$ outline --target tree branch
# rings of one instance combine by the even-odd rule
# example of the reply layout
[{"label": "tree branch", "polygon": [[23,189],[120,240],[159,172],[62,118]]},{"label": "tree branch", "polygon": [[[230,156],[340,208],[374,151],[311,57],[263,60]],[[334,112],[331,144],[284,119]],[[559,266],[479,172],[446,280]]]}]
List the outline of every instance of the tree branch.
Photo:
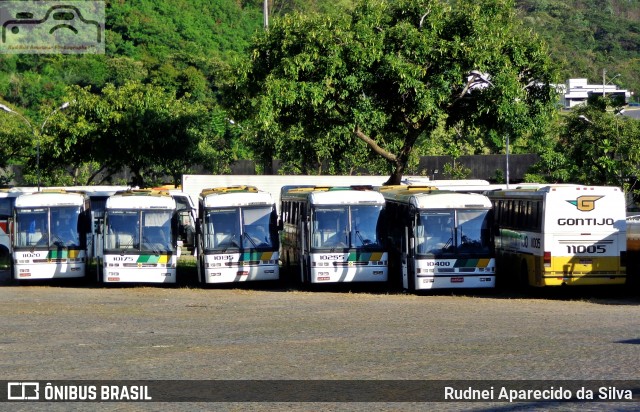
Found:
[{"label": "tree branch", "polygon": [[355,135],[361,140],[371,147],[374,152],[386,159],[392,162],[397,162],[397,157],[393,154],[387,151],[381,147],[371,138],[360,130],[360,128],[356,126],[354,130]]},{"label": "tree branch", "polygon": [[422,28],[424,20],[428,15],[430,12],[430,8],[428,8],[426,13],[421,17],[419,24],[419,28]]}]

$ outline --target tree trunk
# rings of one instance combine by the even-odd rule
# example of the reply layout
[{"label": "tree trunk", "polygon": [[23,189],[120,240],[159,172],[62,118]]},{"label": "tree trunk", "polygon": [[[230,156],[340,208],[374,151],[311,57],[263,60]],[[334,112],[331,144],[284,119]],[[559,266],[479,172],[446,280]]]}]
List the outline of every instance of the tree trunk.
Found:
[{"label": "tree trunk", "polygon": [[398,162],[396,162],[394,169],[388,180],[384,183],[385,186],[390,185],[397,185],[401,184],[401,182],[404,172],[406,164],[401,164]]},{"label": "tree trunk", "polygon": [[394,166],[394,170],[385,185],[400,185],[411,153],[419,135],[420,135],[420,130],[415,129],[408,133],[403,146],[399,154],[395,158],[393,162]]}]

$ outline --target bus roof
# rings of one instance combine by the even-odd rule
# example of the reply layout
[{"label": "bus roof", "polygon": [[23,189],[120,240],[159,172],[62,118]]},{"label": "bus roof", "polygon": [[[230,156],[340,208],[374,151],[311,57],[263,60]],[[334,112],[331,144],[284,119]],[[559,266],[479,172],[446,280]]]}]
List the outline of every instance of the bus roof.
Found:
[{"label": "bus roof", "polygon": [[438,187],[453,186],[489,186],[490,182],[486,180],[482,179],[463,179],[459,180],[449,179],[440,179],[436,180],[425,177],[413,176],[409,176],[401,180],[403,185],[425,185]]},{"label": "bus roof", "polygon": [[164,191],[148,190],[129,190],[118,192],[107,199],[105,209],[163,209],[176,210],[176,202],[170,194]]},{"label": "bus roof", "polygon": [[551,194],[558,193],[564,195],[568,193],[586,194],[593,193],[603,194],[612,193],[622,193],[622,190],[616,186],[592,186],[573,184],[559,184],[535,185],[528,186],[524,185],[518,188],[492,191],[487,193],[489,197],[493,198],[508,197],[543,197]]},{"label": "bus roof", "polygon": [[58,189],[70,191],[82,191],[87,193],[90,197],[95,195],[97,196],[114,194],[119,191],[125,191],[123,190],[133,189],[129,186],[121,185],[82,185],[80,186],[55,186],[46,188],[43,190],[54,189]]},{"label": "bus roof", "polygon": [[374,190],[372,186],[362,185],[356,185],[352,186],[290,186],[284,187],[281,195],[281,199],[292,199],[308,200],[311,204],[318,205],[360,204],[364,203],[373,204],[384,204],[384,199],[380,193]]},{"label": "bus roof", "polygon": [[384,205],[384,199],[381,194],[375,191],[371,190],[345,189],[343,190],[335,190],[317,191],[310,194],[309,199],[310,203],[316,205],[357,204],[375,204]]},{"label": "bus roof", "polygon": [[228,207],[235,206],[252,206],[267,205],[272,207],[275,203],[270,193],[258,190],[255,186],[232,186],[230,187],[223,187],[203,189],[200,195],[200,201],[204,208]]},{"label": "bus roof", "polygon": [[26,207],[55,206],[82,206],[88,198],[84,193],[76,192],[70,192],[62,190],[56,190],[54,191],[46,191],[31,193],[26,193],[22,194],[16,198],[15,208]]},{"label": "bus roof", "polygon": [[8,198],[17,197],[24,193],[23,192],[6,190],[4,189],[0,189],[0,198]]},{"label": "bus roof", "polygon": [[16,197],[22,194],[38,192],[36,187],[11,187],[9,188],[0,188],[0,197]]},{"label": "bus roof", "polygon": [[203,197],[212,194],[242,193],[255,193],[259,191],[255,186],[243,185],[235,185],[233,186],[226,186],[220,187],[206,188],[202,189],[201,194],[199,194]]},{"label": "bus roof", "polygon": [[396,186],[385,186],[377,188],[386,200],[399,202],[412,205],[420,209],[439,209],[462,208],[491,208],[491,203],[488,197],[484,195],[475,193],[462,193],[445,190],[441,190],[436,187],[428,186],[400,185]]}]

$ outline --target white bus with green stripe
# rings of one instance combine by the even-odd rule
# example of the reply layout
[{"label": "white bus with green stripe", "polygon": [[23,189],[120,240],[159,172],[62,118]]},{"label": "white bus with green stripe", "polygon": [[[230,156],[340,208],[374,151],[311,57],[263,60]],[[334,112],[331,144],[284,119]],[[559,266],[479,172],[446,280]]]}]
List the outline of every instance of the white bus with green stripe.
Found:
[{"label": "white bus with green stripe", "polygon": [[624,193],[617,187],[589,186],[570,184],[556,185],[539,185],[526,188],[487,192],[494,205],[496,228],[495,239],[499,277],[510,283],[536,287],[570,285],[623,285],[626,281],[626,205]]},{"label": "white bus with green stripe", "polygon": [[177,247],[177,214],[175,201],[168,192],[151,190],[127,190],[118,192],[108,198],[105,205],[102,233],[103,252],[99,259],[101,269],[98,274],[98,281],[106,283],[177,283],[177,262],[179,251]]},{"label": "white bus with green stripe", "polygon": [[293,277],[303,283],[314,284],[348,282],[388,282],[388,255],[384,247],[380,230],[380,220],[384,205],[384,199],[381,194],[365,186],[331,187],[290,187],[284,186],[281,193],[281,217],[283,224],[282,249],[284,266],[288,268]]},{"label": "white bus with green stripe", "polygon": [[384,217],[384,230],[389,241],[390,267],[396,277],[394,283],[409,291],[460,288],[495,288],[495,262],[491,230],[491,203],[488,197],[480,194],[451,192],[427,186],[404,185],[378,187],[386,202]]},{"label": "white bus with green stripe", "polygon": [[86,277],[87,263],[87,248],[88,238],[91,234],[90,227],[90,208],[89,199],[85,194],[60,190],[45,190],[40,192],[21,194],[15,200],[13,211],[13,228],[12,241],[13,253],[12,260],[13,278],[19,281],[28,281],[38,279],[81,278]]},{"label": "white bus with green stripe", "polygon": [[198,277],[201,284],[229,283],[251,281],[279,281],[279,243],[276,205],[271,195],[252,186],[230,186],[211,188],[202,190],[199,197],[199,212],[196,232],[198,263]]}]

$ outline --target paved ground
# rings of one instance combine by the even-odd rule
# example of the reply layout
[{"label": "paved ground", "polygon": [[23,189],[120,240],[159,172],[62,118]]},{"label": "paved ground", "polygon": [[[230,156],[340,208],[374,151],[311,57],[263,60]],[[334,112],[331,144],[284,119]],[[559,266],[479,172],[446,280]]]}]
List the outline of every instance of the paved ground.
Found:
[{"label": "paved ground", "polygon": [[[430,296],[340,291],[306,292],[261,288],[127,287],[103,288],[68,285],[13,286],[6,272],[0,272],[0,305],[3,319],[0,340],[2,380],[135,380],[139,379],[178,380],[484,380],[640,380],[640,296],[626,291],[586,291],[572,294],[548,293],[533,297],[507,292],[494,292],[474,295],[443,293]],[[170,409],[193,410],[421,410],[425,405],[407,404],[296,404],[222,403],[204,404],[170,404]],[[517,410],[525,408],[573,410],[634,409],[638,404],[589,405],[545,404],[439,404],[436,409],[467,410]],[[156,404],[112,404],[106,409],[127,410],[164,410],[168,405]],[[36,404],[36,408],[66,410],[83,404]]]}]

